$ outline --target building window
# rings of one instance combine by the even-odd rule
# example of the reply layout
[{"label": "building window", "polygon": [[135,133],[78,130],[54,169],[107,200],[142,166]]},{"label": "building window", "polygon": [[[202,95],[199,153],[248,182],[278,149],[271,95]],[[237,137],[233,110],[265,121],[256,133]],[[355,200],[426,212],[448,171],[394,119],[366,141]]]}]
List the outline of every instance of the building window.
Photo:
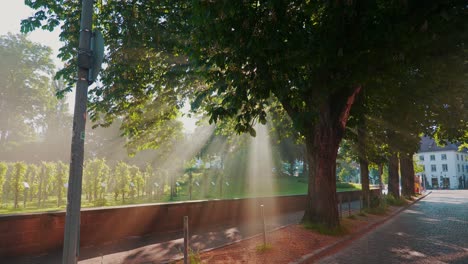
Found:
[{"label": "building window", "polygon": [[441,154],[441,160],[447,160],[447,155],[445,154]]},{"label": "building window", "polygon": [[457,160],[459,160],[459,154],[455,155],[457,156]]},{"label": "building window", "polygon": [[422,169],[425,173],[425,165],[422,165]]},{"label": "building window", "polygon": [[456,164],[458,165],[458,172],[460,172],[460,164]]},{"label": "building window", "polygon": [[448,170],[448,165],[446,164],[442,164],[442,170],[443,172],[447,172]]},{"label": "building window", "polygon": [[431,172],[436,172],[437,170],[436,169],[436,165],[431,165]]},{"label": "building window", "polygon": [[424,155],[420,155],[419,158],[420,161],[424,161]]},{"label": "building window", "polygon": [[435,161],[435,155],[430,155],[430,159],[431,161]]}]

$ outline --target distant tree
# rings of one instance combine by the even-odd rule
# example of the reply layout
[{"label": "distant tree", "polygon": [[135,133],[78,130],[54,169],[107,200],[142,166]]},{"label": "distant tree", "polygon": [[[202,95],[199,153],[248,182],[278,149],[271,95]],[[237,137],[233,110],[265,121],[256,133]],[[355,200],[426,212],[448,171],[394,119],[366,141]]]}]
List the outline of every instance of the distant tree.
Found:
[{"label": "distant tree", "polygon": [[55,182],[55,192],[57,196],[57,206],[61,206],[63,201],[62,200],[65,194],[65,188],[64,184],[66,183],[68,177],[69,171],[69,166],[63,162],[59,161],[56,166],[56,170],[54,184]]},{"label": "distant tree", "polygon": [[103,191],[103,187],[102,184],[107,182],[107,178],[110,171],[109,167],[106,163],[105,159],[95,158],[86,162],[84,175],[85,175],[84,180],[84,187],[88,200],[91,201],[98,199],[98,198]]},{"label": "distant tree", "polygon": [[26,203],[28,200],[28,198],[31,202],[34,195],[36,189],[34,183],[36,179],[38,171],[37,170],[37,166],[33,164],[27,164],[27,168],[24,179],[24,182],[28,184],[29,185],[28,189],[25,185],[23,201],[23,206],[26,207]]},{"label": "distant tree", "polygon": [[92,200],[92,188],[94,172],[92,165],[91,160],[86,160],[84,163],[83,176],[82,191],[85,195],[87,200],[90,201]]},{"label": "distant tree", "polygon": [[13,168],[12,177],[10,182],[12,191],[14,196],[14,208],[18,208],[18,203],[20,196],[21,196],[24,189],[24,185],[23,185],[25,174],[26,174],[27,166],[24,162],[15,162]]},{"label": "distant tree", "polygon": [[26,35],[17,35],[9,34],[0,36],[0,146],[0,159],[5,160],[12,160],[22,158],[23,151],[20,151],[20,147],[37,139],[36,129],[44,126],[44,115],[40,114],[44,112],[49,106],[49,102],[53,97],[53,92],[51,92],[50,80],[54,68],[51,57],[52,52],[50,48],[27,40]]},{"label": "distant tree", "polygon": [[145,167],[145,169],[143,173],[144,183],[144,188],[145,194],[150,200],[152,197],[153,191],[155,187],[155,174],[152,165],[149,163],[147,163]]},{"label": "distant tree", "polygon": [[136,193],[137,197],[140,197],[140,191],[143,191],[144,183],[144,179],[142,174],[140,170],[137,166],[131,166],[130,169],[130,179],[131,177],[130,185],[131,183],[130,190],[130,194],[133,199]]},{"label": "distant tree", "polygon": [[8,168],[7,164],[4,162],[0,162],[0,206],[2,202],[3,190],[3,188],[5,181]]},{"label": "distant tree", "polygon": [[46,162],[44,163],[45,171],[45,185],[43,185],[43,191],[44,199],[47,200],[49,196],[54,195],[55,195],[55,182],[57,179],[56,175],[57,171],[57,168],[56,163],[52,162]]},{"label": "distant tree", "polygon": [[129,183],[130,185],[130,170],[128,165],[124,162],[119,162],[115,168],[114,176],[116,180],[114,190],[115,198],[116,200],[120,194],[122,198],[122,203],[126,202],[125,201],[125,195],[129,193],[130,188]]},{"label": "distant tree", "polygon": [[48,92],[48,102],[47,107],[40,112],[44,117],[44,122],[42,136],[40,136],[44,139],[37,144],[42,151],[38,151],[41,159],[43,160],[56,161],[61,161],[66,162],[70,153],[71,132],[72,126],[72,117],[69,111],[69,107],[66,98],[59,98],[54,94],[65,87],[63,80],[56,80],[50,83],[51,88]]}]

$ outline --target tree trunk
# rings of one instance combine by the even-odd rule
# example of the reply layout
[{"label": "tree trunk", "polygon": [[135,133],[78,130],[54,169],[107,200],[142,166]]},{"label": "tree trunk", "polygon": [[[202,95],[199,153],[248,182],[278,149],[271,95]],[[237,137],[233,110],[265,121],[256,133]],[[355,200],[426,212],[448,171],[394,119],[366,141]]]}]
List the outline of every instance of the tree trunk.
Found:
[{"label": "tree trunk", "polygon": [[367,160],[363,158],[359,158],[360,172],[360,176],[362,188],[361,194],[362,192],[363,206],[367,208],[368,200],[370,198],[369,176],[369,164]]},{"label": "tree trunk", "polygon": [[378,165],[378,172],[379,176],[378,177],[380,189],[380,190],[381,195],[383,190],[384,190],[383,173],[384,166],[382,163]]},{"label": "tree trunk", "polygon": [[333,129],[322,128],[317,130],[314,138],[307,141],[307,146],[309,150],[309,163],[311,165],[309,177],[308,204],[302,221],[324,224],[330,227],[335,227],[339,225],[339,217],[337,208],[336,187],[336,160],[339,138]]},{"label": "tree trunk", "polygon": [[415,177],[413,161],[412,156],[411,154],[400,154],[401,177],[402,187],[402,194],[403,196],[408,197],[414,196],[414,192],[415,186],[414,177]]},{"label": "tree trunk", "polygon": [[388,189],[388,193],[393,195],[396,199],[400,197],[399,186],[399,172],[398,156],[396,152],[393,152],[389,159],[388,171],[389,169]]},{"label": "tree trunk", "polygon": [[26,208],[27,194],[27,189],[25,189],[24,192],[23,207],[24,208]]},{"label": "tree trunk", "polygon": [[365,125],[365,120],[362,120],[357,129],[358,133],[357,144],[358,142],[358,157],[360,168],[360,177],[362,189],[362,193],[363,205],[365,208],[369,204],[368,199],[370,199],[369,175],[369,163],[367,159],[366,148],[366,143],[367,137]]},{"label": "tree trunk", "polygon": [[289,173],[290,175],[288,176],[294,176],[294,160],[292,157],[289,161],[290,166]]},{"label": "tree trunk", "polygon": [[336,96],[331,96],[320,108],[318,118],[312,130],[305,134],[305,138],[309,162],[309,170],[308,197],[307,205],[303,219],[303,222],[311,222],[324,225],[330,228],[338,227],[340,223],[337,205],[336,186],[336,162],[339,144],[342,140],[351,108],[361,88],[360,86],[354,90],[352,94],[346,97],[344,101],[339,101]]}]

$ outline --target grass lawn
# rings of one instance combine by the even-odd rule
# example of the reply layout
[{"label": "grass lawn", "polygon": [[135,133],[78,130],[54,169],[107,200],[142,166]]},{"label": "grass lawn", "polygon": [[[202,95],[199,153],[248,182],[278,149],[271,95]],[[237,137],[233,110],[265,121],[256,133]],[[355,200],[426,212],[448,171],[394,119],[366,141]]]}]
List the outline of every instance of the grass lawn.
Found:
[{"label": "grass lawn", "polygon": [[[271,185],[274,188],[269,188],[263,184],[257,184],[255,190],[249,189],[249,184],[239,180],[233,181],[223,180],[222,182],[216,177],[205,177],[201,174],[194,173],[192,183],[192,200],[211,199],[225,199],[267,196],[292,195],[307,194],[307,182],[303,178],[289,177],[274,178]],[[105,194],[105,203],[97,203],[92,201],[88,201],[84,195],[82,197],[82,207],[87,208],[101,206],[114,206],[149,203],[155,203],[177,201],[185,201],[189,200],[189,189],[188,176],[186,175],[178,180],[177,195],[171,199],[170,194],[169,186],[165,186],[164,193],[156,197],[145,196],[137,197],[127,197],[123,203],[120,196],[116,201],[112,193]],[[51,196],[39,207],[36,199],[27,202],[25,207],[23,207],[23,201],[20,199],[19,208],[13,209],[13,201],[3,202],[0,206],[0,214],[28,213],[41,212],[61,211],[66,209],[66,205],[65,201],[61,206],[57,206],[57,197]],[[360,190],[361,186],[357,184],[338,184],[337,192],[347,191]],[[203,182],[209,183],[204,186]]]}]

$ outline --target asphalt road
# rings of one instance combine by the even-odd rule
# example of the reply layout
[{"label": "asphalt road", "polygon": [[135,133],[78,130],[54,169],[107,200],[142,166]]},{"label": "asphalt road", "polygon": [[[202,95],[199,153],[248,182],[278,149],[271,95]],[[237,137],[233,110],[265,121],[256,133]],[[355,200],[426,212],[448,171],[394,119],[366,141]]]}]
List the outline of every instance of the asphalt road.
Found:
[{"label": "asphalt road", "polygon": [[441,190],[434,191],[428,196],[410,207],[397,216],[375,230],[355,241],[349,246],[338,253],[321,260],[319,263],[325,264],[338,263],[354,264],[419,263],[437,264],[442,263],[451,263],[468,264],[468,190]]}]

